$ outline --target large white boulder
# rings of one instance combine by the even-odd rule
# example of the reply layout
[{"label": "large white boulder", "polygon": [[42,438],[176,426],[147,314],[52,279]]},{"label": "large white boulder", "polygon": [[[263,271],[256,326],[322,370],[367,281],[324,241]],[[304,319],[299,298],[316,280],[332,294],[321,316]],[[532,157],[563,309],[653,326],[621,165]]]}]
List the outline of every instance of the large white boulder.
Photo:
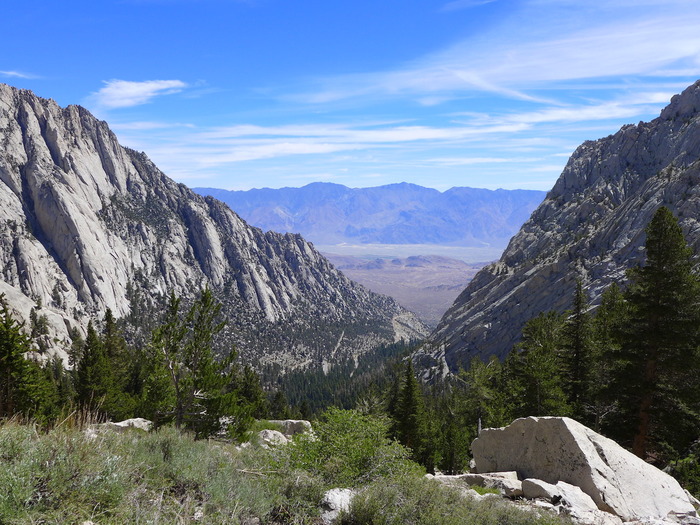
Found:
[{"label": "large white boulder", "polygon": [[612,440],[604,437],[570,418],[548,417],[530,417],[517,420],[507,427],[483,430],[472,446],[476,473],[517,470],[520,479],[535,478],[553,484],[562,481],[578,487],[592,498],[599,509],[618,515],[625,521],[651,517],[666,518],[669,513],[675,513],[695,515],[695,510],[685,492],[675,479],[627,451]]}]

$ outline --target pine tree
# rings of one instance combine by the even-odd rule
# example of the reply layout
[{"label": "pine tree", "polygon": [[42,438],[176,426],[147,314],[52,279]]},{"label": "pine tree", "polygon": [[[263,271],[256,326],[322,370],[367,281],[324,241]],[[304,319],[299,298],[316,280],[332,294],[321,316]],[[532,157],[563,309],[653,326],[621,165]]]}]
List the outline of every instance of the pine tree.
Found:
[{"label": "pine tree", "polygon": [[471,362],[469,369],[465,372],[460,373],[460,377],[464,382],[464,391],[460,397],[465,412],[467,428],[472,429],[471,438],[476,438],[479,422],[484,427],[499,427],[510,423],[510,415],[505,401],[502,367],[497,357],[493,356],[488,363],[484,363],[480,358],[474,358]]},{"label": "pine tree", "polygon": [[223,423],[227,421],[238,436],[252,423],[253,408],[240,394],[240,372],[235,362],[236,355],[233,350],[223,360],[216,360],[213,341],[226,324],[220,318],[221,305],[217,303],[210,289],[206,287],[183,318],[180,314],[180,299],[171,293],[163,324],[153,332],[150,354],[152,360],[146,385],[146,397],[159,422],[172,420],[177,428],[186,428],[194,431],[198,437],[204,437],[220,431]]},{"label": "pine tree", "polygon": [[619,358],[620,372],[616,380],[625,418],[630,427],[633,453],[645,459],[654,454],[677,454],[700,434],[699,407],[693,401],[700,367],[698,352],[700,321],[700,281],[693,271],[692,252],[685,241],[680,225],[669,209],[661,206],[646,229],[646,264],[629,272],[631,283],[625,295],[629,308],[629,317],[623,328],[621,349]]},{"label": "pine tree", "polygon": [[411,360],[407,359],[398,394],[394,418],[393,433],[396,439],[402,444],[412,450],[413,458],[424,466],[430,471],[434,469],[435,461],[435,450],[431,439],[432,430],[429,425],[422,391],[416,378]]},{"label": "pine tree", "polygon": [[617,363],[619,362],[621,334],[627,318],[627,306],[621,289],[616,283],[612,283],[602,294],[601,302],[592,320],[593,332],[593,341],[590,376],[591,380],[589,389],[590,403],[588,409],[592,417],[591,423],[594,430],[599,431],[604,430],[606,434],[612,437],[619,437],[619,429],[618,418],[613,416],[619,415],[619,393],[616,388],[614,378],[617,372]]},{"label": "pine tree", "polygon": [[90,320],[87,330],[87,334],[82,351],[82,355],[75,372],[75,382],[76,400],[79,405],[88,409],[104,413],[103,406],[107,397],[112,391],[113,386],[112,369],[99,336],[96,331],[92,322]]},{"label": "pine tree", "polygon": [[24,399],[24,385],[26,380],[27,366],[25,355],[30,349],[29,338],[22,331],[22,326],[13,318],[3,295],[0,295],[0,417],[10,417],[21,410]]},{"label": "pine tree", "polygon": [[573,417],[586,424],[590,424],[587,407],[590,403],[591,369],[592,361],[591,357],[593,332],[591,319],[588,313],[588,299],[584,290],[582,281],[578,278],[574,297],[573,306],[563,327],[562,338],[561,358],[563,366],[562,375],[567,400],[572,410]]},{"label": "pine tree", "polygon": [[563,388],[562,369],[560,354],[564,316],[554,311],[543,313],[527,322],[524,326],[522,340],[509,355],[504,364],[504,378],[508,395],[507,402],[511,408],[513,417],[542,416],[550,415],[564,416],[569,414],[570,410]]},{"label": "pine tree", "polygon": [[0,418],[10,417],[16,414],[22,414],[42,420],[50,416],[56,407],[57,400],[55,385],[51,382],[49,374],[36,363],[25,358],[26,354],[32,350],[30,338],[23,330],[24,325],[13,318],[4,296],[0,295]]}]

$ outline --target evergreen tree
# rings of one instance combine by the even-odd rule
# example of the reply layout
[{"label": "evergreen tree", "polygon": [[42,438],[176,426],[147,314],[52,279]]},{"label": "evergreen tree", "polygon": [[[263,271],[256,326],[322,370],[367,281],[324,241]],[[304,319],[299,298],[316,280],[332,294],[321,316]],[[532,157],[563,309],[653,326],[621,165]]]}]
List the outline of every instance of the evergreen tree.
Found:
[{"label": "evergreen tree", "polygon": [[140,393],[141,386],[138,382],[141,362],[129,349],[113,315],[111,309],[108,308],[105,313],[101,338],[102,346],[111,371],[111,382],[110,389],[103,404],[103,409],[111,419],[123,420],[134,416],[136,410],[137,398]]},{"label": "evergreen tree", "polygon": [[207,286],[183,318],[179,315],[180,299],[171,293],[163,324],[154,331],[150,348],[151,363],[146,386],[146,397],[158,417],[158,423],[173,420],[177,428],[187,428],[194,431],[199,438],[220,431],[223,423],[227,422],[239,434],[252,423],[252,408],[239,393],[240,372],[235,362],[236,353],[232,351],[224,360],[217,360],[214,353],[214,339],[226,324],[220,318],[221,305],[216,302],[211,291]]},{"label": "evergreen tree", "polygon": [[467,431],[473,426],[473,421],[464,406],[463,398],[453,388],[452,392],[442,394],[437,401],[436,420],[440,422],[438,437],[439,455],[438,466],[441,472],[451,475],[457,474],[465,470],[468,466],[470,442],[476,437],[476,429],[472,432]]},{"label": "evergreen tree", "polygon": [[0,295],[0,418],[10,417],[19,414],[35,417],[42,420],[51,415],[56,407],[56,390],[47,373],[40,365],[26,358],[26,354],[32,350],[29,336],[23,330],[23,323],[19,323],[13,318],[6,301],[4,295]]},{"label": "evergreen tree", "polygon": [[75,380],[76,402],[81,406],[94,411],[104,412],[103,406],[113,387],[112,374],[112,369],[99,336],[96,331],[91,320],[88,325],[86,338],[82,350],[82,355],[75,372]]},{"label": "evergreen tree", "polygon": [[[250,366],[246,365],[243,369],[239,382],[240,384],[238,390],[241,397],[250,407],[251,414],[254,418],[261,419],[268,417],[269,411],[269,404],[265,393],[262,387],[259,376]],[[311,416],[308,406],[308,401],[304,400],[302,407],[306,402],[306,410],[302,409],[302,417],[307,418]]]},{"label": "evergreen tree", "polygon": [[621,334],[627,318],[627,306],[621,289],[616,283],[612,283],[602,294],[601,302],[593,318],[593,340],[589,392],[590,400],[587,409],[592,419],[591,424],[594,430],[599,431],[604,430],[607,435],[618,437],[618,418],[613,416],[619,415],[618,393],[614,382],[620,351]]},{"label": "evergreen tree", "polygon": [[273,419],[287,419],[291,417],[291,410],[286,396],[282,390],[277,390],[274,394],[270,403],[270,414]]},{"label": "evergreen tree", "polygon": [[470,436],[475,439],[479,423],[484,427],[498,427],[509,423],[511,418],[506,402],[504,391],[502,366],[497,357],[493,356],[488,363],[484,363],[480,358],[474,358],[466,372],[461,372],[459,377],[465,381],[462,402],[467,420],[467,428],[471,429]]},{"label": "evergreen tree", "polygon": [[619,363],[620,367],[615,386],[620,394],[626,422],[631,433],[632,451],[643,459],[662,452],[676,456],[700,434],[700,419],[694,399],[700,367],[698,352],[700,321],[700,281],[693,271],[692,252],[685,241],[680,225],[669,209],[661,206],[646,229],[646,265],[629,271],[631,283],[625,295],[629,308],[629,317],[623,329]]},{"label": "evergreen tree", "polygon": [[559,357],[562,337],[562,330],[565,319],[563,315],[550,311],[528,321],[524,326],[522,340],[509,355],[504,364],[504,378],[508,395],[507,402],[511,408],[513,417],[541,416],[552,415],[563,416],[569,414],[570,410],[563,388],[562,365]]},{"label": "evergreen tree", "polygon": [[411,360],[407,359],[406,364],[398,393],[398,397],[394,416],[393,435],[403,445],[411,449],[413,458],[424,466],[430,471],[434,469],[435,461],[435,452],[431,438],[432,430],[429,425],[422,391],[416,378]]},{"label": "evergreen tree", "polygon": [[568,402],[572,410],[572,416],[586,424],[590,424],[589,412],[586,407],[590,404],[591,386],[592,344],[593,335],[592,322],[588,310],[588,299],[584,290],[582,281],[578,278],[574,297],[573,306],[563,327],[562,338],[561,358],[563,367],[562,376],[564,383],[564,388]]},{"label": "evergreen tree", "polygon": [[29,338],[22,330],[22,325],[15,320],[12,316],[3,294],[0,298],[0,417],[10,417],[22,410],[25,400],[25,387],[28,365],[24,355],[30,350]]}]

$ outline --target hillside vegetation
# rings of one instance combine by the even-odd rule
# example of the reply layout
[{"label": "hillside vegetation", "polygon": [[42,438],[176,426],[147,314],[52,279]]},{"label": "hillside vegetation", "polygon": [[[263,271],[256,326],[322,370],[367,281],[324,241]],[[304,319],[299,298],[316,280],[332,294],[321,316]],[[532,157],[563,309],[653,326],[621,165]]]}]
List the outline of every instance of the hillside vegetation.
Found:
[{"label": "hillside vegetation", "polygon": [[103,432],[85,433],[86,420],[72,416],[44,434],[34,425],[11,421],[0,424],[0,522],[11,524],[56,524],[92,522],[102,524],[144,523],[267,524],[320,524],[320,505],[324,491],[337,486],[360,488],[350,510],[337,521],[342,524],[476,524],[553,525],[563,522],[553,515],[538,515],[507,506],[498,497],[477,501],[423,477],[421,467],[407,459],[408,450],[387,438],[387,421],[353,411],[332,411],[315,427],[319,439],[302,438],[287,446],[269,450],[255,445],[242,449],[225,442],[198,440],[169,426],[150,433],[134,430],[123,433]]}]

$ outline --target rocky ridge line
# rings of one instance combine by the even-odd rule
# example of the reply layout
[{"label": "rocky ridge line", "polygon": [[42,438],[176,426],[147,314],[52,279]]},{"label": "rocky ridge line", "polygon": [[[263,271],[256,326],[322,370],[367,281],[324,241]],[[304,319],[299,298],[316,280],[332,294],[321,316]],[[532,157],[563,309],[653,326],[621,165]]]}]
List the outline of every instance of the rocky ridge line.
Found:
[{"label": "rocky ridge line", "polygon": [[615,134],[599,140],[584,142],[572,155],[557,182],[544,201],[512,239],[499,261],[482,269],[455,301],[416,358],[423,368],[444,374],[467,365],[473,357],[505,356],[518,340],[524,323],[544,311],[570,308],[576,280],[581,278],[593,304],[597,304],[604,289],[612,282],[624,282],[626,269],[643,262],[644,229],[659,206],[667,206],[678,216],[686,238],[698,254],[700,245],[700,81],[673,98],[658,118],[650,122],[625,126]]},{"label": "rocky ridge line", "polygon": [[[168,178],[143,154],[121,146],[107,125],[79,106],[60,107],[52,100],[42,99],[27,91],[0,84],[0,290],[23,319],[29,319],[31,309],[48,320],[49,332],[44,336],[45,346],[56,351],[69,346],[71,328],[83,330],[89,320],[110,308],[116,316],[138,315],[134,308],[153,306],[171,290],[189,300],[207,283],[223,303],[231,320],[229,338],[248,359],[287,366],[301,366],[320,362],[327,348],[340,344],[344,352],[354,353],[402,337],[419,337],[426,332],[422,324],[390,299],[372,293],[346,278],[299,235],[268,233],[249,226],[224,204],[212,198],[204,198]],[[347,335],[338,343],[342,329]]]}]

